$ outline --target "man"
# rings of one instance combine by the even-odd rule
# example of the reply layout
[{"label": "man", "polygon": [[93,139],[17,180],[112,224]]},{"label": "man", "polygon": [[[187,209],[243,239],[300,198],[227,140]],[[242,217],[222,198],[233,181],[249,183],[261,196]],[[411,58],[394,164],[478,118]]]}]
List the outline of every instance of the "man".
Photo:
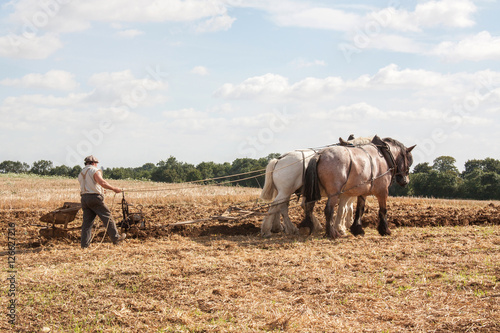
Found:
[{"label": "man", "polygon": [[108,189],[118,193],[122,192],[119,188],[111,186],[108,182],[103,179],[102,171],[96,167],[99,162],[92,154],[84,159],[85,166],[82,170],[78,177],[80,185],[81,202],[83,213],[83,220],[81,234],[81,247],[84,249],[89,247],[90,243],[93,224],[96,216],[100,218],[107,230],[109,236],[115,245],[119,243],[125,239],[126,233],[120,235],[117,229],[109,209],[104,203],[104,189]]}]

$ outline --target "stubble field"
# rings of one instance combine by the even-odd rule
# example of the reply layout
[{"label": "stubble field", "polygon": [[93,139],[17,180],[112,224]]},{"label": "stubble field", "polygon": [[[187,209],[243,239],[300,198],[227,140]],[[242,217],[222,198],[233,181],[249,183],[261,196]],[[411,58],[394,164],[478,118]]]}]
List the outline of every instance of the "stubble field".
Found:
[{"label": "stubble field", "polygon": [[[113,246],[100,229],[96,231],[91,249],[84,252],[79,248],[79,232],[72,232],[67,239],[48,240],[38,235],[40,216],[60,206],[64,201],[79,201],[78,185],[75,179],[42,178],[0,175],[0,205],[3,282],[0,286],[3,312],[0,329],[22,332],[366,332],[500,332],[500,202],[461,201],[414,198],[389,198],[388,218],[392,236],[380,237],[375,229],[377,204],[371,197],[365,217],[366,235],[362,237],[347,236],[333,241],[318,235],[287,236],[280,233],[266,240],[259,236],[260,218],[254,217],[227,222],[209,221],[172,227],[175,222],[198,219],[221,214],[230,206],[253,208],[260,190],[240,188],[186,186],[127,181],[110,181],[126,189],[141,189],[141,192],[125,191],[127,200],[144,206],[149,228],[118,246]],[[8,235],[9,222],[15,226],[15,325],[8,324],[9,296]],[[119,221],[121,195],[108,194],[105,201]],[[291,218],[297,224],[302,216],[299,204],[291,203]],[[316,213],[323,221],[324,202],[317,204]],[[70,226],[81,224],[81,213]]]}]

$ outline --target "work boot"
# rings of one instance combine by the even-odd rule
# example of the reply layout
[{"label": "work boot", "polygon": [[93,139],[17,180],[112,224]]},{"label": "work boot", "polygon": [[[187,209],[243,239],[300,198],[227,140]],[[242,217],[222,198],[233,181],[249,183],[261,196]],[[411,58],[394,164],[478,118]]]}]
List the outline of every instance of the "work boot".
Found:
[{"label": "work boot", "polygon": [[121,242],[126,238],[126,233],[122,233],[117,239],[113,241],[114,246],[115,245],[117,245]]}]

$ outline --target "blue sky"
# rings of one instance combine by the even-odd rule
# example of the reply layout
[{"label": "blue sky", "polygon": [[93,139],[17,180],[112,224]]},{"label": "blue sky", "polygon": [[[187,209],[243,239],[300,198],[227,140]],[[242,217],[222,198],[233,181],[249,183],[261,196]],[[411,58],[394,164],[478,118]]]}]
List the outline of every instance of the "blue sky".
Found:
[{"label": "blue sky", "polygon": [[393,137],[408,146],[417,144],[414,154],[416,162],[432,162],[437,156],[448,155],[456,157],[458,169],[469,159],[491,157],[500,158],[499,138],[500,122],[500,27],[496,15],[500,8],[496,1],[443,0],[439,1],[332,1],[194,0],[134,1],[23,0],[3,2],[0,17],[0,140],[0,160],[18,160],[30,163],[42,159],[72,166],[81,163],[85,155],[97,155],[103,166],[137,166],[166,159],[172,155],[183,161],[195,164],[204,161],[229,162],[242,157],[262,158],[270,153],[325,145],[337,142],[339,137],[379,135]]}]

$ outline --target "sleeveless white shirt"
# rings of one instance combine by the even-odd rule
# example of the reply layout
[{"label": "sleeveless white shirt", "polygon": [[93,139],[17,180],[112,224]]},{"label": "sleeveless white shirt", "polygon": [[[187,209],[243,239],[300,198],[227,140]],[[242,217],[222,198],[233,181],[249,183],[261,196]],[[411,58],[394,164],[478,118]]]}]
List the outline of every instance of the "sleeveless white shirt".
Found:
[{"label": "sleeveless white shirt", "polygon": [[80,194],[99,194],[104,195],[104,190],[101,185],[100,185],[95,181],[94,176],[95,173],[100,171],[98,168],[92,165],[86,165],[82,170],[78,177],[78,180],[80,184]]}]

